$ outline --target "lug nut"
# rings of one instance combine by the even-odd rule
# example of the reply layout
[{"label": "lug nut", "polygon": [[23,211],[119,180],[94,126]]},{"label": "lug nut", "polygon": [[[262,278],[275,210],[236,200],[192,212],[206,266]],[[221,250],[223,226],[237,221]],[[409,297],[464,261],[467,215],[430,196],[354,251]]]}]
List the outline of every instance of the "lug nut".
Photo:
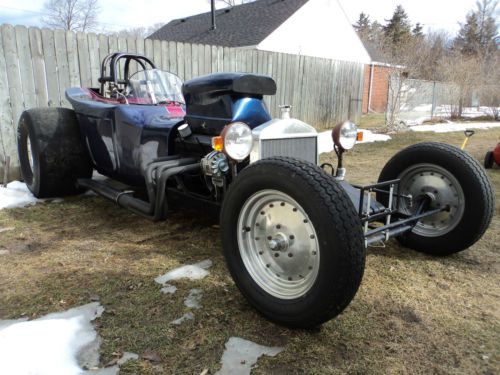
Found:
[{"label": "lug nut", "polygon": [[283,202],[282,201],[280,205],[282,206],[285,206],[285,203]]},{"label": "lug nut", "polygon": [[295,237],[293,234],[289,236],[289,237],[292,241]]},{"label": "lug nut", "polygon": [[288,257],[293,257],[293,254],[292,253],[288,253]]},{"label": "lug nut", "polygon": [[314,239],[315,237],[312,233],[310,236],[310,239]]},{"label": "lug nut", "polygon": [[304,219],[303,221],[304,223],[308,223],[308,219]]},{"label": "lug nut", "polygon": [[281,229],[281,225],[279,224],[277,225],[276,226],[277,229]]},{"label": "lug nut", "polygon": [[295,213],[297,210],[297,208],[294,207],[293,210]]},{"label": "lug nut", "polygon": [[272,240],[272,236],[268,236],[267,238],[268,240]]},{"label": "lug nut", "polygon": [[279,257],[279,253],[275,253],[274,255],[275,257]]}]

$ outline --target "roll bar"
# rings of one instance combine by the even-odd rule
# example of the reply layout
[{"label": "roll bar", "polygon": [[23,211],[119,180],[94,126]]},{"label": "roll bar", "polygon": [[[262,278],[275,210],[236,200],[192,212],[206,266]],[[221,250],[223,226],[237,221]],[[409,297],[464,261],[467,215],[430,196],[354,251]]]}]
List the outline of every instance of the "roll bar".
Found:
[{"label": "roll bar", "polygon": [[[156,69],[155,64],[149,59],[143,55],[125,52],[116,52],[108,55],[103,59],[101,66],[101,73],[98,81],[101,85],[100,90],[101,95],[104,95],[104,87],[106,82],[111,82],[116,86],[119,84],[127,84],[129,77],[129,70],[130,62],[133,61],[140,65],[143,70],[149,69]],[[120,59],[125,59],[124,74],[123,79],[119,79],[117,74],[118,64]],[[107,69],[109,65],[109,75],[107,75]]]}]

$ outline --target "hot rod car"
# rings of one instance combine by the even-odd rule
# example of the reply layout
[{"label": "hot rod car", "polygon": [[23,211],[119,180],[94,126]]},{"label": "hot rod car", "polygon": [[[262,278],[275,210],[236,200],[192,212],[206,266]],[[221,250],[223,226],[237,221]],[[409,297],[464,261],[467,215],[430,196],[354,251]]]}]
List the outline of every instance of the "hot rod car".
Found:
[{"label": "hot rod car", "polygon": [[495,164],[500,167],[500,143],[498,143],[495,148],[491,151],[487,151],[487,152],[484,159],[484,167],[487,169],[492,169]]},{"label": "hot rod car", "polygon": [[[153,220],[165,220],[173,205],[197,204],[199,209],[212,208],[219,212],[222,245],[228,269],[241,292],[258,311],[275,322],[292,327],[309,327],[318,325],[340,314],[355,296],[362,279],[365,261],[365,250],[368,245],[395,237],[406,247],[435,255],[448,255],[468,248],[482,236],[491,221],[495,204],[492,187],[480,164],[468,154],[453,146],[437,143],[421,143],[405,148],[392,157],[383,168],[378,182],[367,186],[351,185],[344,180],[343,154],[356,144],[357,127],[347,120],[332,130],[332,138],[339,165],[319,165],[317,131],[311,126],[290,116],[290,108],[284,105],[282,118],[271,118],[262,97],[274,94],[277,89],[272,77],[243,73],[218,73],[193,79],[184,83],[174,74],[161,71],[145,56],[116,52],[103,60],[99,88],[70,88],[65,93],[73,108],[38,108],[25,111],[18,122],[18,149],[23,178],[36,197],[64,196],[90,189],[137,214]],[[94,169],[109,179],[92,179]]]}]

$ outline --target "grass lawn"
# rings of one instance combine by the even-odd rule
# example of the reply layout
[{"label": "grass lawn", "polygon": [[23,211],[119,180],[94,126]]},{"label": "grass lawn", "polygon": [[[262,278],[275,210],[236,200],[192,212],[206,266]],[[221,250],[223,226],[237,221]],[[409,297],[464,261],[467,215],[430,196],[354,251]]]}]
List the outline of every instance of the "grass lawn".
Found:
[{"label": "grass lawn", "polygon": [[[34,317],[87,303],[98,296],[106,311],[95,323],[102,339],[101,360],[104,365],[119,351],[130,351],[141,354],[149,350],[156,352],[161,360],[158,364],[143,360],[127,362],[120,374],[198,374],[208,368],[211,374],[220,368],[219,360],[229,337],[236,336],[270,346],[284,346],[285,350],[274,358],[261,357],[254,374],[500,374],[500,270],[498,256],[500,240],[500,207],[498,203],[492,224],[482,240],[466,251],[447,258],[430,257],[401,247],[393,239],[383,248],[368,247],[366,269],[361,288],[350,306],[338,317],[314,331],[290,330],[268,322],[251,308],[232,282],[222,257],[217,219],[203,216],[196,212],[174,212],[167,222],[152,223],[127,211],[100,197],[83,196],[65,199],[63,203],[41,203],[33,207],[0,211],[0,227],[16,227],[0,234],[0,250],[9,250],[8,255],[0,255],[0,319]],[[392,141],[359,145],[346,156],[347,178],[353,182],[367,183],[375,181],[382,166],[397,150],[419,141],[437,140],[460,146],[463,139],[462,133],[411,133],[396,135]],[[177,266],[193,263],[210,258],[214,263],[207,278],[197,281],[175,281],[179,290],[173,295],[163,295],[153,278]],[[468,143],[468,151],[481,161],[486,151],[495,145],[500,136],[500,129],[478,130]],[[194,310],[195,319],[174,327],[168,324],[189,310],[182,303],[191,288],[203,289],[202,310]],[[488,171],[498,196],[500,192],[500,169]],[[323,155],[321,160],[333,162],[332,155]]]}]

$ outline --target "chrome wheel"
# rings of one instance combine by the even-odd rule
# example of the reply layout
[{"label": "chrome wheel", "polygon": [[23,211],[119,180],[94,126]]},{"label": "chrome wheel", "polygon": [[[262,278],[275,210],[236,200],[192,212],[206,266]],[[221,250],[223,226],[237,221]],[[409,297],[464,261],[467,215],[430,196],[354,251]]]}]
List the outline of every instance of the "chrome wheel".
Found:
[{"label": "chrome wheel", "polygon": [[[462,218],[464,212],[465,200],[465,195],[457,179],[447,170],[437,165],[424,163],[425,164],[417,164],[405,170],[399,175],[400,180],[400,192],[406,195],[411,195],[415,201],[420,197],[425,196],[431,199],[428,209],[437,209],[448,206],[448,210],[443,211],[422,219],[417,223],[413,230],[414,233],[427,237],[434,237],[441,236],[453,230]],[[409,207],[407,200],[400,200],[400,210],[406,214],[413,214],[416,208],[414,203],[413,207]]]},{"label": "chrome wheel", "polygon": [[275,190],[262,190],[250,196],[244,204],[239,214],[237,228],[238,232],[237,239],[241,258],[248,272],[254,281],[265,291],[275,297],[282,299],[294,299],[302,296],[310,290],[318,276],[320,261],[320,250],[316,232],[313,224],[304,210],[295,200],[285,193]]}]

